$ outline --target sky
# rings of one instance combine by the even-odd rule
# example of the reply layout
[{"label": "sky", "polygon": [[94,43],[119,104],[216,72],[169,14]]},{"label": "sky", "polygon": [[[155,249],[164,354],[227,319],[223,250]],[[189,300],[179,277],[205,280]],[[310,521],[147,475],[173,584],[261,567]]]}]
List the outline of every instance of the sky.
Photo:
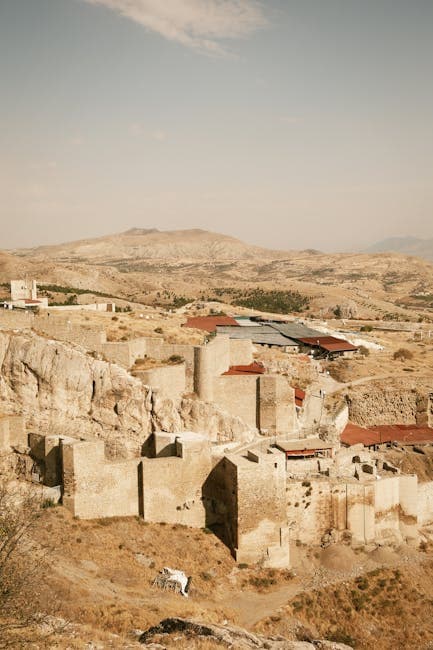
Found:
[{"label": "sky", "polygon": [[167,229],[201,228],[235,236],[247,242],[280,249],[358,250],[388,236],[433,237],[433,1],[427,0],[0,0],[0,249],[62,242],[124,231],[133,227]]}]

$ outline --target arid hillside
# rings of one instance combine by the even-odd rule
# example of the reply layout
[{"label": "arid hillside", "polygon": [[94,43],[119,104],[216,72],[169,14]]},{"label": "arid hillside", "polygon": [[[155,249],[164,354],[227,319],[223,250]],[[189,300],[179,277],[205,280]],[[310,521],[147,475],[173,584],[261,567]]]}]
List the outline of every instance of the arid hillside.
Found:
[{"label": "arid hillside", "polygon": [[[37,278],[41,285],[55,285],[80,293],[80,301],[90,300],[94,292],[140,304],[158,304],[175,308],[192,299],[213,299],[237,305],[254,290],[268,294],[273,291],[298,292],[303,299],[294,311],[327,316],[337,311],[343,317],[402,319],[416,320],[433,317],[433,265],[418,258],[391,253],[361,254],[326,254],[315,251],[276,251],[248,245],[234,238],[199,230],[162,232],[154,230],[133,229],[121,234],[59,245],[3,252],[0,261],[0,283],[7,283],[13,277],[20,277],[24,274]],[[256,302],[257,308],[265,312],[262,301]]]}]

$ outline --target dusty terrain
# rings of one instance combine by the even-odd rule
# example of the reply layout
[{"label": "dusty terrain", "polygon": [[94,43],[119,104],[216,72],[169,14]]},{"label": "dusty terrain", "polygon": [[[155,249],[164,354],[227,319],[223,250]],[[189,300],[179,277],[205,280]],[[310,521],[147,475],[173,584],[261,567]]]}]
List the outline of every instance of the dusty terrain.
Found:
[{"label": "dusty terrain", "polygon": [[[322,638],[349,643],[356,648],[372,648],[385,649],[414,647],[427,649],[433,633],[431,622],[433,561],[428,541],[420,548],[372,549],[370,553],[356,552],[345,546],[311,549],[295,546],[292,551],[293,571],[264,569],[236,564],[226,547],[211,532],[168,525],[147,525],[136,519],[77,521],[61,506],[46,509],[34,537],[36,543],[50,548],[49,570],[37,605],[41,612],[47,611],[68,622],[66,628],[50,637],[49,647],[85,648],[90,640],[101,648],[138,647],[136,630],[144,630],[169,616],[191,617],[206,622],[240,626],[266,635],[281,634],[289,639],[308,640]],[[189,599],[152,587],[153,578],[163,566],[179,567],[194,578]],[[167,647],[217,648],[222,646],[204,641],[184,646],[174,639],[163,640]]]},{"label": "dusty terrain", "polygon": [[[176,305],[181,301],[193,298],[215,298],[230,302],[234,292],[241,292],[256,287],[266,290],[296,291],[309,299],[308,312],[316,315],[332,313],[338,307],[344,312],[363,317],[408,318],[413,320],[432,317],[433,264],[417,258],[390,253],[370,254],[324,254],[317,251],[274,251],[248,245],[230,237],[199,230],[164,232],[134,229],[121,234],[55,246],[49,246],[0,253],[0,282],[8,282],[12,276],[20,277],[24,274],[37,278],[43,283],[91,292],[78,295],[79,300],[88,301],[95,299],[92,290],[134,303]],[[59,298],[54,291],[53,298]]]}]

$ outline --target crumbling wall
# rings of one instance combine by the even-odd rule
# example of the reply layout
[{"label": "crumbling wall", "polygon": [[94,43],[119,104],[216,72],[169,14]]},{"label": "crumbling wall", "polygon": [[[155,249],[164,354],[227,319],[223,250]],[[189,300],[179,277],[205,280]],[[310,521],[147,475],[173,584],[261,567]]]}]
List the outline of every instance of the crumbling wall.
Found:
[{"label": "crumbling wall", "polygon": [[298,541],[305,544],[319,545],[324,535],[336,526],[333,520],[333,501],[332,496],[333,486],[327,479],[319,479],[287,480],[286,506],[287,512],[287,519],[290,530],[291,541]]},{"label": "crumbling wall", "polygon": [[138,466],[140,461],[136,459],[117,462],[105,460],[103,441],[75,441],[61,444],[61,455],[63,470],[63,484],[64,488],[63,503],[77,518],[87,519],[120,516],[139,516]]},{"label": "crumbling wall", "polygon": [[348,396],[349,420],[362,426],[401,424],[417,424],[427,426],[430,418],[430,424],[432,420],[432,402],[429,396],[432,389],[430,380],[417,380],[417,385],[410,385],[406,382],[397,380],[386,383],[385,385],[375,382],[353,388]]}]

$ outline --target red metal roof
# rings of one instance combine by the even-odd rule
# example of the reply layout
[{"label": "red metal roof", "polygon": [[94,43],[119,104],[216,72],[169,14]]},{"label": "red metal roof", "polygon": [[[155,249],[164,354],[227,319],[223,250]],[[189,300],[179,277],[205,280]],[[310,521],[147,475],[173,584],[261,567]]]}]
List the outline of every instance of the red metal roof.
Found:
[{"label": "red metal roof", "polygon": [[423,426],[411,425],[380,425],[367,428],[361,427],[349,422],[345,429],[341,435],[341,443],[348,445],[353,445],[359,443],[369,446],[376,444],[388,443],[395,441],[404,444],[433,443],[433,428]]},{"label": "red metal roof", "polygon": [[313,346],[316,346],[330,352],[335,352],[354,351],[358,349],[358,348],[345,340],[330,336],[318,336],[316,337],[308,337],[299,339],[302,343]]},{"label": "red metal roof", "polygon": [[402,443],[413,444],[427,442],[433,442],[433,428],[425,426],[411,425],[380,425],[369,428],[378,435],[381,442],[388,441],[397,441]]},{"label": "red metal roof", "polygon": [[262,364],[255,362],[251,363],[253,364],[245,365],[231,366],[228,371],[224,372],[223,375],[253,375],[264,374],[265,370],[264,366]]},{"label": "red metal roof", "polygon": [[24,299],[24,303],[27,304],[40,304],[41,302],[40,300],[34,299],[36,300],[30,299]]},{"label": "red metal roof", "polygon": [[217,325],[226,326],[234,326],[239,327],[239,323],[233,318],[228,316],[202,316],[200,317],[190,317],[182,326],[190,328],[200,329],[205,331],[212,332],[216,331]]},{"label": "red metal roof", "polygon": [[295,402],[296,406],[302,407],[303,406],[303,402],[305,398],[306,393],[302,389],[295,387],[294,386],[295,394]]},{"label": "red metal roof", "polygon": [[340,437],[341,442],[346,445],[350,446],[361,443],[365,446],[370,446],[375,444],[379,444],[379,438],[377,434],[368,429],[349,422],[346,426]]}]

